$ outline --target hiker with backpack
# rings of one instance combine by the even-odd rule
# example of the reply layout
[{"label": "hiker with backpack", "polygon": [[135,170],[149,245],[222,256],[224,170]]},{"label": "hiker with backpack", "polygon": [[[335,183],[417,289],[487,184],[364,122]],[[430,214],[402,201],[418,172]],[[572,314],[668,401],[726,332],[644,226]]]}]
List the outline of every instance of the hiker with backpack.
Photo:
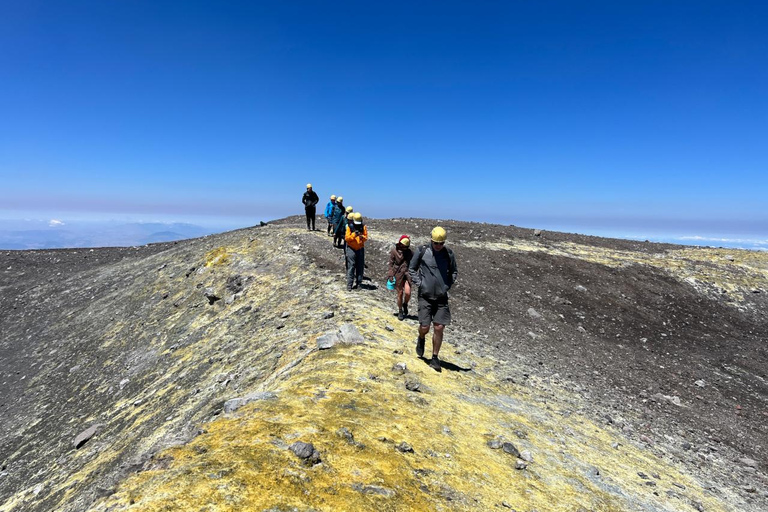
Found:
[{"label": "hiker with backpack", "polygon": [[306,186],[307,191],[303,194],[302,201],[305,207],[305,211],[307,226],[307,230],[315,231],[316,206],[319,201],[319,196],[312,190],[312,185],[308,183]]},{"label": "hiker with backpack", "polygon": [[411,295],[411,278],[409,272],[409,265],[414,254],[410,248],[410,238],[406,235],[402,235],[391,251],[389,256],[387,280],[394,283],[394,287],[397,294],[398,320],[402,321],[408,314],[408,305]]},{"label": "hiker with backpack", "polygon": [[432,230],[430,244],[421,247],[418,253],[411,260],[409,267],[409,273],[413,284],[419,287],[418,296],[418,311],[419,325],[416,352],[419,357],[423,357],[425,348],[425,336],[430,330],[431,325],[434,326],[432,341],[432,356],[429,362],[429,366],[440,373],[441,366],[438,356],[442,341],[445,326],[450,324],[451,316],[448,301],[448,293],[457,278],[457,267],[453,252],[445,246],[446,230],[438,226]]},{"label": "hiker with backpack", "polygon": [[332,218],[333,213],[336,202],[336,195],[331,195],[329,201],[326,206],[324,213],[324,217],[327,219],[328,223],[327,232],[328,236],[333,236],[332,227],[333,227]]},{"label": "hiker with backpack", "polygon": [[348,268],[347,271],[347,289],[350,290],[356,289],[361,286],[363,278],[365,264],[364,259],[364,245],[368,238],[367,226],[363,224],[362,216],[360,212],[355,212],[350,214],[345,234],[346,247],[345,251]]},{"label": "hiker with backpack", "polygon": [[339,195],[336,199],[336,203],[334,207],[332,218],[334,238],[333,239],[333,245],[337,248],[343,248],[342,242],[346,233],[342,229],[342,221],[344,220],[346,213],[346,209],[343,203],[343,197]]}]

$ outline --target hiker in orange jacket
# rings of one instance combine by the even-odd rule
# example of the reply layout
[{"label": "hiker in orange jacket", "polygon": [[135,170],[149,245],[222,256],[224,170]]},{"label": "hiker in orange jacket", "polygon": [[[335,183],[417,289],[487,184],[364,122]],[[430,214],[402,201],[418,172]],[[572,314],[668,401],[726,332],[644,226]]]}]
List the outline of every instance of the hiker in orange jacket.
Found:
[{"label": "hiker in orange jacket", "polygon": [[346,247],[345,251],[347,264],[347,290],[357,289],[362,283],[364,271],[364,245],[368,238],[367,226],[363,224],[361,212],[354,212],[349,215],[348,222],[345,235]]}]

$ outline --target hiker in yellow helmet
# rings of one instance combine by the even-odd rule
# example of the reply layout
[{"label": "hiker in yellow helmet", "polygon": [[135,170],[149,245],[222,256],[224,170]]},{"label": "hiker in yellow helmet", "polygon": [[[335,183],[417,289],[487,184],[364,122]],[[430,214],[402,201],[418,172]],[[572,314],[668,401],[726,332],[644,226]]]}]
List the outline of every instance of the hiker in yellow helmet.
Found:
[{"label": "hiker in yellow helmet", "polygon": [[337,196],[332,218],[334,239],[333,237],[333,246],[339,248],[343,248],[344,231],[342,224],[346,214],[345,207],[342,196]]},{"label": "hiker in yellow helmet", "polygon": [[301,199],[305,207],[305,211],[307,226],[307,230],[315,231],[316,206],[319,201],[319,196],[312,190],[312,185],[308,183],[306,186],[306,191]]},{"label": "hiker in yellow helmet", "polygon": [[394,286],[397,293],[398,320],[402,321],[408,314],[408,305],[411,295],[411,279],[408,270],[413,254],[410,248],[410,238],[406,235],[402,235],[391,251],[389,257],[387,278],[389,282],[394,281]]},{"label": "hiker in yellow helmet", "polygon": [[441,365],[438,356],[443,338],[444,326],[450,324],[451,315],[448,303],[448,293],[457,278],[457,267],[453,252],[445,246],[446,232],[444,228],[438,226],[432,230],[430,244],[421,247],[418,253],[413,257],[409,266],[409,273],[414,284],[419,287],[418,298],[418,309],[419,325],[416,352],[419,357],[423,357],[425,346],[425,337],[433,324],[434,328],[432,340],[432,356],[429,362],[430,367],[437,371],[441,371]]},{"label": "hiker in yellow helmet", "polygon": [[363,224],[362,216],[360,212],[355,212],[350,214],[345,234],[346,246],[345,252],[348,267],[347,272],[347,289],[350,290],[356,289],[361,286],[364,273],[364,245],[368,238],[367,226]]},{"label": "hiker in yellow helmet", "polygon": [[328,222],[327,232],[328,236],[333,236],[332,229],[332,217],[334,209],[336,202],[336,195],[331,195],[328,203],[325,208],[324,215]]}]

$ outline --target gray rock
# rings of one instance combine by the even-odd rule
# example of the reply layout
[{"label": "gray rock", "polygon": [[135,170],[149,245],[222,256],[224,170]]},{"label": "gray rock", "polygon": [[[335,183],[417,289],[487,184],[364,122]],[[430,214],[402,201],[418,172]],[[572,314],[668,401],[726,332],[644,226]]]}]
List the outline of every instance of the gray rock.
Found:
[{"label": "gray rock", "polygon": [[280,318],[283,319],[287,318],[291,316],[291,313],[287,311],[281,314]]},{"label": "gray rock", "polygon": [[531,463],[529,462],[533,462],[533,458],[532,453],[528,450],[523,450],[520,455],[520,458],[525,461]]},{"label": "gray rock", "polygon": [[537,320],[542,318],[542,315],[539,313],[533,308],[529,308],[527,311],[527,314],[532,318]]},{"label": "gray rock", "polygon": [[394,446],[399,451],[403,453],[411,453],[415,452],[411,445],[405,442],[402,442]]},{"label": "gray rock", "polygon": [[694,384],[699,387],[703,387],[702,388],[706,386],[706,382],[703,380],[701,379],[696,381],[695,380]]},{"label": "gray rock", "polygon": [[502,450],[506,453],[512,455],[516,457],[520,457],[521,455],[518,449],[510,442],[503,442],[502,445]]},{"label": "gray rock", "polygon": [[528,463],[523,460],[518,458],[516,461],[515,468],[517,470],[523,470],[527,468],[528,467]]},{"label": "gray rock", "polygon": [[334,312],[330,311],[325,313],[324,313],[322,318],[325,319],[329,319],[334,317]]},{"label": "gray rock", "polygon": [[311,443],[308,443],[297,441],[288,447],[296,456],[308,463],[315,464],[321,461],[320,454]]},{"label": "gray rock", "polygon": [[348,323],[341,326],[340,331],[340,335],[344,343],[349,344],[360,344],[364,342],[364,338],[353,324]]},{"label": "gray rock", "polygon": [[384,328],[389,332],[393,332],[394,330],[394,328],[388,324],[386,324]]},{"label": "gray rock", "polygon": [[501,448],[503,443],[500,439],[492,439],[487,442],[487,446],[492,449],[496,450]]},{"label": "gray rock", "polygon": [[317,338],[317,349],[322,350],[329,349],[336,345],[341,341],[336,333],[331,333],[329,334],[325,334]]},{"label": "gray rock", "polygon": [[393,365],[392,369],[395,373],[404,374],[407,370],[407,366],[405,362],[398,362]]},{"label": "gray rock", "polygon": [[405,386],[407,390],[416,392],[420,392],[421,390],[421,385],[419,381],[415,379],[411,378],[407,379],[406,378]]},{"label": "gray rock", "polygon": [[222,298],[218,296],[215,291],[212,287],[208,287],[207,289],[206,287],[203,293],[206,299],[208,299],[210,305],[214,304],[217,301],[221,299]]},{"label": "gray rock", "polygon": [[575,290],[583,293],[586,292],[587,292],[587,288],[582,285],[578,285],[574,287]]},{"label": "gray rock", "polygon": [[587,331],[583,326],[579,325],[576,330],[582,333],[587,333]]},{"label": "gray rock", "polygon": [[528,331],[527,334],[531,339],[536,340],[539,336],[535,333],[531,331]]},{"label": "gray rock", "polygon": [[225,413],[231,413],[249,403],[256,401],[274,399],[278,396],[272,392],[257,392],[241,397],[235,398],[228,400],[224,403],[223,409]]},{"label": "gray rock", "polygon": [[541,236],[542,232],[543,231],[539,229],[535,229],[533,234],[537,237]]},{"label": "gray rock", "polygon": [[738,458],[738,462],[743,465],[748,467],[757,468],[758,466],[758,462],[750,458],[744,457],[739,459]]},{"label": "gray rock", "polygon": [[104,426],[103,424],[95,424],[78,434],[73,441],[73,445],[75,449],[79,449],[81,447],[89,440],[101,431]]},{"label": "gray rock", "polygon": [[365,485],[360,483],[356,483],[352,485],[353,489],[358,492],[369,495],[375,495],[387,497],[393,497],[396,493],[392,490],[384,487],[373,485]]}]

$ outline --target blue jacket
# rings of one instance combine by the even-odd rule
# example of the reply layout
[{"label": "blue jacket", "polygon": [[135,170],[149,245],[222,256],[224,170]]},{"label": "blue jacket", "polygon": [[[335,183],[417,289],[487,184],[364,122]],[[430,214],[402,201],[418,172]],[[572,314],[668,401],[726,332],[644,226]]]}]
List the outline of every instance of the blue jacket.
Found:
[{"label": "blue jacket", "polygon": [[345,211],[345,207],[337,202],[334,207],[332,215],[331,221],[333,225],[338,226],[338,225],[344,217]]},{"label": "blue jacket", "polygon": [[335,205],[335,201],[329,201],[325,209],[324,213],[324,217],[328,219],[330,221],[332,216]]}]

